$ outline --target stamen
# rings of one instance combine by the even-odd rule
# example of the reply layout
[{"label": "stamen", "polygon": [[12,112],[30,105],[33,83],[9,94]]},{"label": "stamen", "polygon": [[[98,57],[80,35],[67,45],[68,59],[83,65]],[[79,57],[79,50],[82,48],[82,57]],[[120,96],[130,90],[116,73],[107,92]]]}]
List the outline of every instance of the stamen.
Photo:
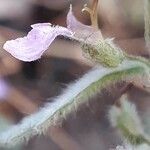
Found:
[{"label": "stamen", "polygon": [[88,6],[87,8],[87,4],[85,4],[82,10],[82,12],[86,12],[84,11],[88,12],[91,16],[92,14],[92,8],[91,10]]},{"label": "stamen", "polygon": [[91,21],[91,25],[95,28],[98,28],[98,19],[97,12],[98,0],[93,0],[92,8],[90,8],[86,5],[88,4],[85,4],[82,10],[82,12],[86,12],[85,11],[89,13]]}]

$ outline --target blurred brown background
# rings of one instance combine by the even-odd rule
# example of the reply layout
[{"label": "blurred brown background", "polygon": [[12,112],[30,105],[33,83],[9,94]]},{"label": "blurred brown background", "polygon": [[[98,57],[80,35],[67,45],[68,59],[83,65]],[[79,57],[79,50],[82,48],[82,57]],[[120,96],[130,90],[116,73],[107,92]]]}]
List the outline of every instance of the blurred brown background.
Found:
[{"label": "blurred brown background", "polygon": [[[0,129],[1,131],[5,130],[6,126],[17,123],[24,117],[36,111],[46,103],[51,101],[51,97],[58,95],[69,83],[80,77],[94,65],[82,57],[82,53],[79,45],[62,38],[58,38],[45,53],[41,60],[29,63],[20,62],[4,51],[2,47],[5,41],[9,39],[14,39],[27,33],[31,29],[29,25],[40,22],[49,22],[65,26],[66,15],[69,9],[70,2],[73,6],[73,9],[76,16],[79,20],[86,24],[90,24],[89,18],[88,14],[81,13],[81,10],[84,4],[88,2],[87,0],[21,0],[0,0],[0,82]],[[27,145],[22,145],[13,149],[16,150],[25,150],[23,149],[33,150],[107,150],[121,143],[121,141],[116,131],[111,127],[107,118],[107,112],[109,108],[116,100],[120,95],[125,84],[121,82],[118,86],[109,88],[109,90],[104,89],[102,94],[98,95],[95,99],[91,100],[88,105],[80,107],[76,114],[72,114],[63,122],[61,126],[50,128],[46,136],[35,137],[31,139]],[[115,42],[128,53],[141,56],[148,57],[148,54],[146,50],[143,36],[144,34],[144,30],[143,1],[139,0],[127,0],[123,1],[119,0],[99,0],[99,26],[103,34],[106,38],[110,37],[111,38],[115,37]],[[128,92],[132,100],[137,104],[140,114],[143,118],[150,113],[148,111],[150,104],[150,95],[141,89],[133,87],[131,87]],[[90,4],[92,0],[88,3]]]}]

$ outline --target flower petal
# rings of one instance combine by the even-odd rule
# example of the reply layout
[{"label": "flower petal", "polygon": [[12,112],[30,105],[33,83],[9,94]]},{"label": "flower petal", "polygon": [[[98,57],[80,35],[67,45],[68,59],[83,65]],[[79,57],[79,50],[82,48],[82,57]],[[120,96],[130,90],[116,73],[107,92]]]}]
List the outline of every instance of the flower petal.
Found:
[{"label": "flower petal", "polygon": [[67,37],[71,37],[73,34],[71,31],[64,27],[56,26],[51,26],[51,24],[49,23],[38,23],[30,26],[33,28],[25,37],[16,39],[17,40],[12,40],[8,41],[4,44],[3,48],[7,51],[12,55],[18,59],[19,59],[23,61],[33,61],[40,58],[44,51],[48,49],[49,46],[57,36],[62,35]]},{"label": "flower petal", "polygon": [[102,35],[100,30],[96,29],[91,26],[85,25],[78,21],[74,15],[72,11],[72,6],[70,6],[70,9],[67,16],[67,28],[74,32],[74,34],[75,32],[74,37],[76,37],[76,39],[80,41],[85,41],[86,39],[86,42],[89,42],[93,44],[93,42],[97,43],[98,41],[102,39]]}]

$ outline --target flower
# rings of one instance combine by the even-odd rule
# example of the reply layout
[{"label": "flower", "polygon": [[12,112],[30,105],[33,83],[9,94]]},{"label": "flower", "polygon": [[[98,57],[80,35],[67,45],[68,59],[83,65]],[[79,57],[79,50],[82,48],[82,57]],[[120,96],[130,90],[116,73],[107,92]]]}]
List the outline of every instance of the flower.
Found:
[{"label": "flower", "polygon": [[102,36],[101,31],[91,26],[85,25],[78,21],[75,17],[72,11],[72,6],[70,6],[70,11],[68,12],[67,19],[67,28],[73,32],[74,32],[74,39],[77,39],[78,41],[85,42],[86,39],[86,43],[91,44],[100,42],[98,41],[102,39],[103,39]]},{"label": "flower", "polygon": [[31,25],[32,29],[27,35],[27,36],[13,40],[8,41],[4,44],[3,48],[13,56],[18,59],[24,61],[33,61],[38,59],[41,57],[45,50],[47,50],[50,45],[54,40],[57,36],[61,35],[69,38],[72,39],[76,40],[80,42],[84,42],[86,39],[88,43],[91,43],[97,39],[103,38],[102,37],[101,32],[98,30],[97,30],[90,26],[85,25],[78,21],[73,14],[72,10],[72,6],[71,5],[70,10],[67,16],[67,28],[59,26],[53,26],[49,23],[40,23]]},{"label": "flower", "polygon": [[49,23],[41,23],[37,24],[31,25],[32,29],[25,37],[21,38],[17,38],[16,40],[12,40],[8,41],[4,44],[3,48],[7,51],[12,55],[17,58],[23,61],[33,61],[40,58],[43,53],[49,46],[58,35],[68,36],[68,37],[72,35],[72,32],[66,28],[57,26],[51,26],[51,24]]}]

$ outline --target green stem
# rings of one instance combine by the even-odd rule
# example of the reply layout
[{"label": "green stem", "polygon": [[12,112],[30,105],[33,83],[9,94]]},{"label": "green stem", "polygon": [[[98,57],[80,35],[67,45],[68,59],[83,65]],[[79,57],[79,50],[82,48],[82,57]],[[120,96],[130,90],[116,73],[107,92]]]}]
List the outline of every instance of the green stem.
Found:
[{"label": "green stem", "polygon": [[145,39],[147,47],[150,48],[150,0],[145,0],[144,3],[145,15],[144,13],[145,21]]},{"label": "green stem", "polygon": [[136,109],[136,106],[126,99],[128,98],[127,95],[123,95],[120,99],[119,107],[117,106],[112,106],[110,110],[109,111],[109,115],[110,121],[114,127],[117,127],[121,132],[123,137],[132,145],[136,146],[147,143],[146,144],[150,145],[150,139],[149,134],[148,136],[146,132],[145,134],[145,130]]},{"label": "green stem", "polygon": [[118,118],[118,126],[117,124],[118,129],[120,129],[123,135],[131,144],[135,145],[139,145],[144,143],[148,143],[146,144],[150,145],[150,140],[147,136],[146,138],[145,135],[142,135],[138,134],[140,135],[135,135],[132,133],[130,131],[125,125],[126,124],[123,124],[121,120],[123,118],[119,117],[121,118]]},{"label": "green stem", "polygon": [[126,53],[124,53],[124,56],[128,59],[134,61],[138,61],[144,64],[150,69],[150,60],[149,60],[145,58],[140,56],[136,56],[130,55]]},{"label": "green stem", "polygon": [[141,75],[145,72],[145,68],[139,63],[131,61],[126,61],[119,66],[113,69],[109,68],[100,67],[88,73],[75,83],[68,87],[68,89],[62,95],[58,97],[53,100],[54,102],[46,105],[45,108],[43,108],[38,112],[26,118],[19,124],[11,128],[7,131],[1,134],[0,137],[0,147],[9,147],[19,143],[27,141],[31,137],[42,133],[46,131],[47,131],[48,127],[59,123],[66,118],[67,115],[73,112],[75,113],[77,109],[78,109],[80,105],[88,103],[88,102],[92,97],[98,93],[100,93],[102,89],[107,87],[113,83],[115,83],[122,80],[125,81],[129,78],[133,79],[132,78],[132,77],[137,75]]}]

